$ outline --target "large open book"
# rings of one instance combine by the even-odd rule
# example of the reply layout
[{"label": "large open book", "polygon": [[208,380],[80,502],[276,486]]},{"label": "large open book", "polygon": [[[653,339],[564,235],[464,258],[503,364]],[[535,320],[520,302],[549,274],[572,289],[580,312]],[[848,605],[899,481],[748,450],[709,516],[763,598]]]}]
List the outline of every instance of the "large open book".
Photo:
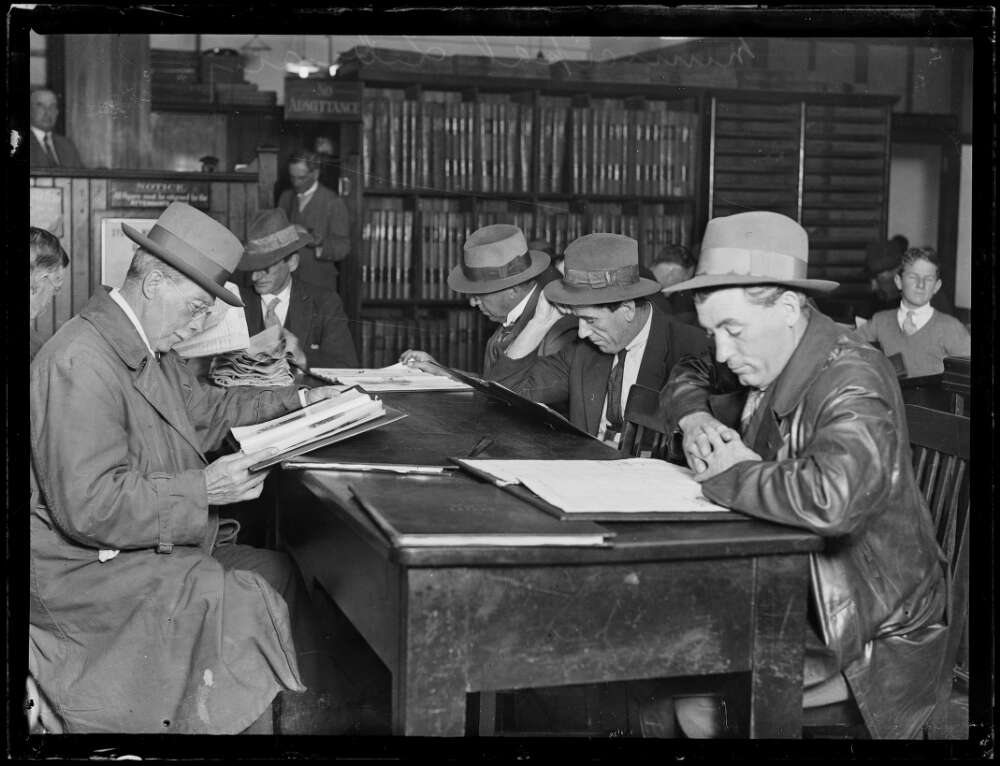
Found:
[{"label": "large open book", "polygon": [[259,470],[326,445],[340,441],[405,417],[403,413],[384,406],[382,401],[354,387],[333,398],[325,399],[272,420],[252,426],[234,427],[231,433],[246,454],[268,450],[275,451],[250,467],[251,471]]},{"label": "large open book", "polygon": [[534,507],[493,486],[473,481],[462,475],[400,479],[386,476],[369,476],[349,486],[353,497],[369,518],[394,545],[401,547],[424,546],[602,546],[614,533],[588,521],[561,521],[545,514]]},{"label": "large open book", "polygon": [[647,458],[629,458],[618,460],[506,460],[453,458],[454,462],[468,472],[507,490],[560,518],[580,518],[611,521],[644,520],[731,520],[743,517],[707,500],[689,469],[660,460]]},{"label": "large open book", "polygon": [[484,379],[466,372],[438,365],[441,374],[466,384],[475,390],[494,400],[505,404],[530,415],[539,422],[557,430],[571,432],[596,439],[596,437],[577,426],[558,412],[543,403],[533,401],[494,381]]},{"label": "large open book", "polygon": [[446,391],[466,390],[470,388],[467,384],[445,375],[432,374],[410,366],[398,363],[387,367],[371,369],[337,368],[310,368],[310,374],[330,383],[361,387],[370,392]]}]

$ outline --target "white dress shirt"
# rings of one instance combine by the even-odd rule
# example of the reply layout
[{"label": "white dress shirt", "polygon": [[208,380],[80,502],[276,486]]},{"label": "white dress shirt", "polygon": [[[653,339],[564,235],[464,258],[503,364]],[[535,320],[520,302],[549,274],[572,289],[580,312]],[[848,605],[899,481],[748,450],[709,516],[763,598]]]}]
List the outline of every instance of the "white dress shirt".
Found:
[{"label": "white dress shirt", "polygon": [[297,193],[298,210],[301,212],[311,199],[318,187],[319,182],[317,179],[309,189],[302,193]]},{"label": "white dress shirt", "polygon": [[275,314],[278,318],[282,326],[284,326],[288,311],[291,291],[292,279],[289,279],[283,289],[276,294],[264,294],[260,295],[262,314],[262,318],[266,315],[269,303],[276,297],[280,300],[275,309]]},{"label": "white dress shirt", "polygon": [[[59,158],[54,145],[54,141],[51,137],[51,133],[48,133],[34,126],[30,126],[31,131],[35,136],[41,146],[47,150],[50,150],[56,162],[59,162]],[[47,148],[45,140],[46,136],[49,136],[50,140],[49,146]]]},{"label": "white dress shirt", "polygon": [[153,350],[147,337],[139,321],[137,316],[127,302],[121,295],[117,287],[109,291],[109,297],[121,307],[129,320],[135,328],[144,344],[154,358],[158,358],[157,354]]},{"label": "white dress shirt", "polygon": [[515,323],[523,313],[527,305],[534,293],[538,288],[537,282],[532,288],[518,304],[509,311],[503,327],[508,327]]},{"label": "white dress shirt", "polygon": [[[624,416],[628,395],[632,386],[636,383],[638,375],[651,327],[652,311],[649,311],[646,321],[639,332],[625,348],[627,352],[624,365],[621,398],[621,411]],[[599,439],[604,440],[609,423],[607,416],[607,395],[602,411],[600,428],[598,434]],[[614,435],[613,443],[617,444],[620,438],[620,433]]]},{"label": "white dress shirt", "polygon": [[930,320],[934,312],[934,309],[930,302],[918,308],[908,308],[904,302],[901,302],[897,315],[898,324],[901,329],[908,313],[912,312],[915,326],[918,331]]}]

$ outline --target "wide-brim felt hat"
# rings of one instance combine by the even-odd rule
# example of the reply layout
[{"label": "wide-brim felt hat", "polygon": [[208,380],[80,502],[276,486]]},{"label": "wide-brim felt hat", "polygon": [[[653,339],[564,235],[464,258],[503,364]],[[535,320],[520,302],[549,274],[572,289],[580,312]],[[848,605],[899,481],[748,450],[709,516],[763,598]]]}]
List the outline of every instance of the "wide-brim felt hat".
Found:
[{"label": "wide-brim felt hat", "polygon": [[546,298],[551,302],[569,305],[594,305],[642,298],[660,292],[661,286],[658,282],[641,276],[638,257],[638,241],[624,235],[609,233],[593,233],[578,238],[569,244],[564,251],[564,274],[561,280],[549,282],[544,291]]},{"label": "wide-brim felt hat", "polygon": [[810,292],[830,292],[840,285],[836,281],[808,278],[808,234],[795,220],[781,214],[765,211],[754,211],[711,219],[706,227],[695,275],[690,279],[662,289],[663,294],[720,287],[775,284]]},{"label": "wide-brim felt hat", "polygon": [[146,235],[126,223],[122,223],[122,231],[134,242],[180,272],[216,297],[233,306],[244,307],[241,299],[225,288],[225,284],[242,258],[243,246],[239,239],[223,225],[205,213],[185,203],[174,202],[169,205]]},{"label": "wide-brim felt hat", "polygon": [[264,270],[305,246],[313,243],[311,236],[301,227],[290,223],[283,209],[277,208],[260,211],[252,222],[248,230],[247,241],[238,269],[242,271],[253,271]]},{"label": "wide-brim felt hat", "polygon": [[451,270],[447,279],[448,286],[457,292],[467,294],[483,294],[495,292],[523,283],[541,274],[550,264],[550,257],[544,252],[528,249],[523,232],[516,226],[508,224],[493,224],[476,230],[469,235],[463,247],[462,262]]}]

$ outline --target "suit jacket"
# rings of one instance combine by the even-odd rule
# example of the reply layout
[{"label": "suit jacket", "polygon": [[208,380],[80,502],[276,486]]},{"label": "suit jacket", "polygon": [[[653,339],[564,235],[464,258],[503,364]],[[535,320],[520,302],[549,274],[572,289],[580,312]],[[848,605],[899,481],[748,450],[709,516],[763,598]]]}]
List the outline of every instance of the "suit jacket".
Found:
[{"label": "suit jacket", "polygon": [[[538,357],[536,353],[515,361],[503,355],[494,367],[491,378],[530,399],[550,405],[558,405],[568,400],[570,421],[594,436],[598,433],[607,392],[608,379],[614,357],[602,352],[589,342],[578,342],[567,346],[554,356]],[[708,348],[707,336],[703,332],[677,322],[650,303],[652,315],[650,330],[636,383],[658,390],[662,388],[674,364],[686,355],[700,354]]]},{"label": "suit jacket", "polygon": [[[292,279],[290,302],[285,320],[284,327],[297,337],[310,367],[358,367],[358,360],[341,299],[336,293],[318,288],[300,280],[294,275]],[[260,296],[250,287],[241,286],[240,291],[244,304],[249,334],[253,336],[264,329],[263,316]]]},{"label": "suit jacket", "polygon": [[48,154],[41,143],[36,138],[34,132],[29,129],[29,161],[30,167],[63,167],[78,168],[85,167],[73,142],[65,136],[55,133],[51,133],[54,148],[59,160],[58,165],[53,164]]},{"label": "suit jacket", "polygon": [[[483,376],[488,379],[497,361],[533,317],[541,290],[552,279],[561,276],[553,269],[549,269],[536,279],[536,289],[521,315],[509,328],[498,326],[486,343],[483,366]],[[546,334],[536,352],[537,356],[543,357],[558,353],[561,349],[575,340],[577,335],[577,320],[570,315],[560,319]]]},{"label": "suit jacket", "polygon": [[[30,549],[29,666],[39,686],[65,724],[65,733],[238,733],[258,718],[280,689],[302,690],[285,602],[260,573],[226,568],[211,555],[219,527],[217,512],[207,502],[205,480],[206,453],[219,448],[231,427],[260,422],[299,408],[297,389],[220,388],[201,383],[174,351],[154,359],[120,307],[101,289],[78,315],[66,322],[40,350],[30,368],[31,461],[37,481],[30,508]],[[118,551],[113,558],[98,557],[101,550]]]},{"label": "suit jacket", "polygon": [[317,258],[315,245],[305,246],[299,253],[299,265],[295,278],[332,290],[336,290],[338,270],[336,264],[347,256],[351,248],[349,211],[343,200],[329,188],[319,184],[315,192],[303,210],[299,212],[296,194],[293,189],[285,189],[279,197],[278,207],[284,210],[291,223],[299,223],[308,229],[316,244],[320,246],[320,254]]},{"label": "suit jacket", "polygon": [[[873,738],[908,738],[914,736],[933,709],[948,628],[941,623],[945,600],[944,557],[935,539],[931,518],[913,474],[904,405],[894,371],[885,356],[815,311],[802,339],[751,420],[743,441],[764,459],[741,462],[702,483],[704,495],[715,502],[765,520],[807,529],[827,538],[825,550],[811,555],[811,586],[819,632],[828,648],[835,653]],[[676,367],[661,396],[674,422],[695,411],[710,411],[721,421],[737,428],[746,391],[726,367],[708,358],[686,360]]]}]

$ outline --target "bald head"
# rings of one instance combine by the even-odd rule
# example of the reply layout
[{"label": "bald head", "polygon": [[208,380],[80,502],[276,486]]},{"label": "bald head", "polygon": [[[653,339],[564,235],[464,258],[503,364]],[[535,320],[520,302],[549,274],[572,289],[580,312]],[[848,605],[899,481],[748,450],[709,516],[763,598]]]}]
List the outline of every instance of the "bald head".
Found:
[{"label": "bald head", "polygon": [[47,89],[39,89],[31,92],[29,104],[29,116],[31,125],[43,131],[48,132],[52,131],[59,116],[58,100],[54,92]]}]

